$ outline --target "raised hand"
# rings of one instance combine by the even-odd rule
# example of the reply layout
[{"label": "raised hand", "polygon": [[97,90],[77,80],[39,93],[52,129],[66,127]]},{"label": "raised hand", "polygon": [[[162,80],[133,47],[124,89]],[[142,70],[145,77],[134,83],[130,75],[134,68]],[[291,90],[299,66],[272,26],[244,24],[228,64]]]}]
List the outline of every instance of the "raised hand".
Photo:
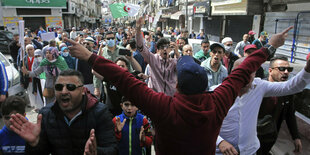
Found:
[{"label": "raised hand", "polygon": [[69,46],[69,51],[72,56],[77,58],[81,60],[88,61],[88,60],[92,54],[92,52],[91,52],[83,46],[80,44],[70,39],[66,38],[64,38],[64,41],[68,42],[73,45],[71,46]]},{"label": "raised hand", "polygon": [[238,153],[236,149],[231,144],[224,140],[221,142],[220,142],[219,146],[218,146],[221,152],[225,155],[238,155]]},{"label": "raised hand", "polygon": [[116,123],[115,121],[117,131],[120,132],[121,132],[123,127],[124,127],[126,120],[125,118],[123,121],[124,122],[121,122],[119,117],[116,117]]},{"label": "raised hand", "polygon": [[286,38],[288,34],[287,33],[294,27],[292,26],[291,26],[287,28],[281,32],[273,35],[269,41],[268,44],[272,45],[273,47],[277,48],[283,45]]},{"label": "raised hand", "polygon": [[142,25],[146,24],[145,23],[144,24],[145,18],[143,15],[142,17],[138,17],[140,18],[136,21],[136,28],[140,30],[142,26]]},{"label": "raised hand", "polygon": [[85,155],[97,155],[97,146],[95,134],[95,130],[93,129],[91,129],[89,138],[86,143],[85,145],[84,154]]},{"label": "raised hand", "polygon": [[39,137],[41,130],[42,113],[37,116],[37,123],[32,123],[27,120],[26,119],[25,117],[17,113],[18,114],[15,114],[11,115],[11,117],[10,121],[12,125],[10,125],[10,128],[17,134],[32,146],[34,146],[33,147],[37,145],[39,141]]}]

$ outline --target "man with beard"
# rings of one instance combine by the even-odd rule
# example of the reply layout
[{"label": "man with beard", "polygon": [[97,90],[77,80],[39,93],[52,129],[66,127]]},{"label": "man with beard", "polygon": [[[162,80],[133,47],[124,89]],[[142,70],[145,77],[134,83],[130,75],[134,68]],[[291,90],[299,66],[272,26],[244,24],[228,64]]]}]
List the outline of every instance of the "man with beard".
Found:
[{"label": "man with beard", "polygon": [[[264,80],[260,78],[255,78],[255,71],[250,75],[251,77],[250,82],[243,88],[239,91],[238,96],[232,106],[229,110],[222,124],[220,132],[216,144],[217,148],[216,155],[221,154],[235,155],[239,154],[243,155],[252,155],[256,153],[260,146],[260,143],[257,136],[257,124],[259,109],[261,104],[264,97],[279,96],[284,96],[293,94],[302,91],[306,85],[306,84],[310,82],[310,61],[308,60],[306,65],[296,76],[289,80],[285,82],[272,82]],[[243,57],[236,61],[234,65],[234,69],[235,68],[240,65],[245,58]],[[292,70],[285,67],[285,70]],[[247,57],[247,58],[251,57],[254,53]],[[278,68],[274,68],[277,70]]]},{"label": "man with beard", "polygon": [[[258,118],[263,119],[264,117],[268,117],[267,115],[271,116],[274,121],[275,125],[277,128],[274,138],[269,135],[262,135],[258,130],[258,137],[260,141],[261,146],[257,153],[259,155],[269,155],[269,152],[276,141],[278,133],[281,127],[282,121],[285,119],[292,138],[294,141],[295,150],[293,151],[296,153],[301,153],[302,147],[301,140],[299,135],[296,121],[294,99],[293,95],[288,95],[290,96],[272,97],[264,98],[260,107]],[[273,82],[283,82],[288,80],[289,74],[293,71],[293,67],[291,67],[286,57],[282,56],[277,56],[270,60],[268,81]]]},{"label": "man with beard", "polygon": [[[74,45],[70,49],[70,53],[74,56],[89,62],[93,69],[113,83],[120,92],[131,101],[152,119],[155,125],[156,135],[156,149],[158,154],[203,154],[210,155],[215,154],[215,143],[223,120],[227,113],[229,108],[233,103],[239,92],[250,80],[250,76],[268,57],[273,55],[274,49],[283,45],[288,32],[292,27],[289,28],[280,33],[274,35],[270,40],[270,47],[261,49],[256,51],[248,57],[239,67],[234,70],[222,84],[212,92],[204,92],[207,86],[208,80],[205,75],[204,69],[194,62],[193,58],[188,56],[184,56],[179,59],[177,65],[177,91],[173,97],[165,95],[164,93],[158,93],[147,87],[143,82],[136,79],[128,72],[120,68],[112,62],[94,54],[73,41],[69,41]],[[138,49],[144,49],[140,51],[149,53],[145,44],[143,42],[141,35],[138,41]],[[140,17],[136,22],[137,34],[141,33],[140,29],[144,23],[144,18]],[[306,71],[310,72],[310,67],[306,67]],[[167,59],[156,59],[159,61],[164,61]],[[159,48],[166,50],[167,46]],[[158,62],[158,69],[162,65]]]},{"label": "man with beard", "polygon": [[259,38],[253,41],[252,44],[255,44],[257,48],[258,49],[259,49],[265,45],[266,43],[267,45],[267,41],[266,40],[268,36],[268,33],[266,31],[262,31],[260,34]]},{"label": "man with beard", "polygon": [[224,55],[225,51],[224,45],[220,43],[213,43],[210,48],[211,49],[210,56],[212,57],[210,57],[201,63],[201,65],[205,70],[207,74],[208,80],[208,86],[207,90],[213,90],[214,88],[212,86],[216,87],[217,85],[221,84],[224,79],[228,76],[227,69],[222,64],[222,59]]},{"label": "man with beard", "polygon": [[111,114],[108,110],[107,106],[99,102],[83,85],[83,77],[80,72],[73,70],[68,70],[61,72],[56,81],[55,88],[56,98],[56,102],[48,105],[40,110],[37,120],[37,123],[30,123],[25,117],[20,114],[12,114],[10,121],[13,124],[9,127],[27,142],[26,147],[26,154],[97,154],[107,154],[112,155],[117,153],[117,144],[114,133]]}]

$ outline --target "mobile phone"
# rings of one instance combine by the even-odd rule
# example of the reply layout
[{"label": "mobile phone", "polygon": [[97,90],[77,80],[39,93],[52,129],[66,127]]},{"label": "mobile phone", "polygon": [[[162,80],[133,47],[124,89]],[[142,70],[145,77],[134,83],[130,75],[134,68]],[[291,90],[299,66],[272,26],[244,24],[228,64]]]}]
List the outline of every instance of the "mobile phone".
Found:
[{"label": "mobile phone", "polygon": [[171,37],[170,41],[171,40],[173,42],[177,41],[176,40],[176,38],[175,37]]},{"label": "mobile phone", "polygon": [[131,56],[131,54],[130,50],[121,48],[120,50],[119,48],[119,55],[124,55]]}]

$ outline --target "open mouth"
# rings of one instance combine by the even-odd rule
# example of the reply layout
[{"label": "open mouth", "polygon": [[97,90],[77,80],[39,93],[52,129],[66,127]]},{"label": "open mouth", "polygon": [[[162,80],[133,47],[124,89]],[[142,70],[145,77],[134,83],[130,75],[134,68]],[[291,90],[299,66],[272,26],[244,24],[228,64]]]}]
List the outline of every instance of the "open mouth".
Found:
[{"label": "open mouth", "polygon": [[69,103],[70,101],[70,97],[68,96],[64,97],[61,98],[62,103]]},{"label": "open mouth", "polygon": [[217,57],[213,57],[215,58],[213,59],[218,61],[219,59]]}]

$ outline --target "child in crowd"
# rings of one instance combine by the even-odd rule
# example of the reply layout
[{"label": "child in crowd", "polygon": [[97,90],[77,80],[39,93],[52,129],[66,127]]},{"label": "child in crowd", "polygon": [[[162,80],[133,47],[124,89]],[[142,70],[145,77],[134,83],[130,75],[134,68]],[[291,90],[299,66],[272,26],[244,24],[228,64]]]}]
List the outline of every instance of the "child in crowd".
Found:
[{"label": "child in crowd", "polygon": [[10,120],[12,114],[14,114],[18,113],[25,116],[26,115],[25,110],[25,108],[26,104],[24,99],[20,97],[16,96],[11,96],[6,99],[6,101],[2,104],[2,108],[1,111],[3,115],[3,121],[5,125],[4,126],[0,131],[0,154],[6,155],[7,154],[25,154],[25,141],[13,131],[9,127],[11,124],[9,120]]},{"label": "child in crowd", "polygon": [[130,102],[127,98],[123,97],[122,97],[120,106],[121,105],[123,112],[122,114],[117,116],[113,118],[113,122],[115,125],[115,131],[116,137],[119,142],[119,154],[124,155],[132,154],[133,155],[141,155],[145,151],[144,147],[148,147],[151,146],[152,142],[152,136],[150,130],[150,125],[146,117],[138,112],[138,108]]}]

